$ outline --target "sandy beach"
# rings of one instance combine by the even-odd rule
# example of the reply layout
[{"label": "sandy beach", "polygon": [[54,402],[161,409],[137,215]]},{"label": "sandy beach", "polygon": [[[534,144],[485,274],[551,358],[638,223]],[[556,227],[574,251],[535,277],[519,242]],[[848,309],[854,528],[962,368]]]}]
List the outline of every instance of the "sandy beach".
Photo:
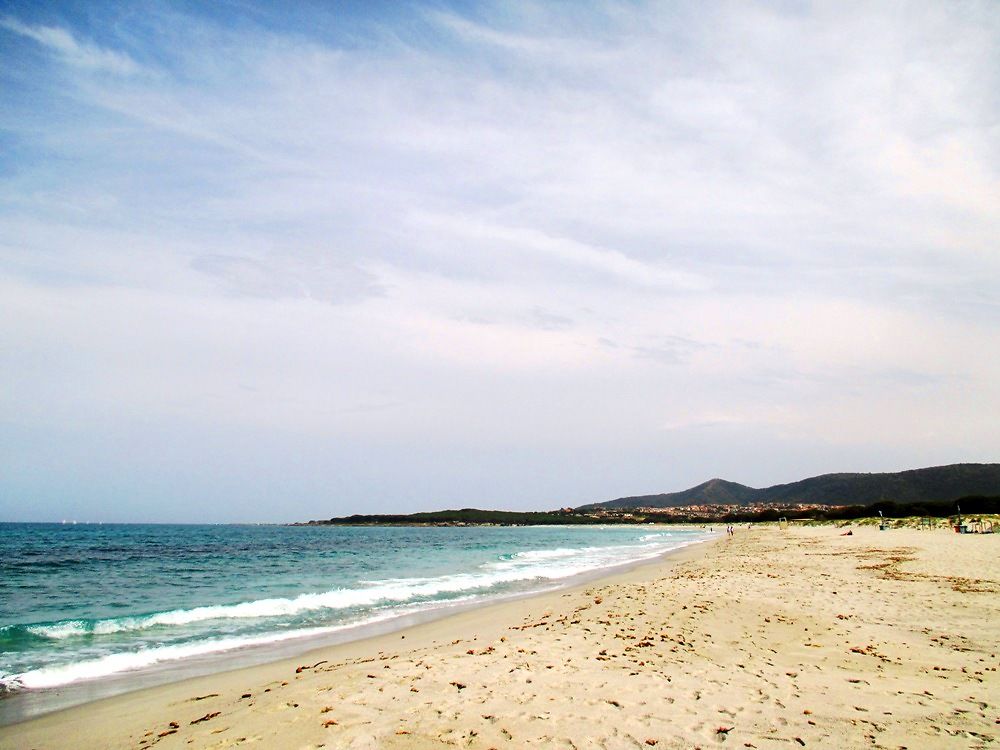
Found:
[{"label": "sandy beach", "polygon": [[757,527],[584,586],[471,611],[373,639],[320,650],[295,659],[134,692],[0,729],[0,748],[228,748],[248,745],[270,748],[521,748],[685,748],[726,746],[740,748],[986,748],[1000,737],[1000,535],[974,536],[938,531],[855,529],[851,537],[831,526],[806,528]]}]

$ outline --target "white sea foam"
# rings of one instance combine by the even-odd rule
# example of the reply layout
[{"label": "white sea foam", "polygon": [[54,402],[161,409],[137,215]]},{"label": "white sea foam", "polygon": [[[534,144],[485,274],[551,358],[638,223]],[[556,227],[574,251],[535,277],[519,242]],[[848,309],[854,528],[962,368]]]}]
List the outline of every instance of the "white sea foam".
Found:
[{"label": "white sea foam", "polygon": [[548,550],[530,550],[516,553],[509,559],[516,560],[542,560],[562,558],[577,556],[591,548],[556,548]]},{"label": "white sea foam", "polygon": [[[210,639],[184,644],[147,648],[121,653],[115,653],[96,658],[58,666],[45,667],[14,675],[0,676],[0,683],[10,690],[26,688],[32,689],[56,687],[80,681],[110,676],[118,673],[140,669],[162,663],[254,646],[270,644],[288,640],[332,633],[357,626],[358,622],[344,625],[303,629],[253,636]],[[392,612],[369,617],[363,624],[370,624],[393,617]]]},{"label": "white sea foam", "polygon": [[87,623],[82,620],[70,620],[48,625],[40,625],[28,626],[25,630],[33,635],[50,638],[57,639],[83,635],[89,632]]},{"label": "white sea foam", "polygon": [[342,588],[320,593],[309,593],[290,598],[272,598],[227,605],[215,605],[175,610],[147,615],[100,620],[90,623],[78,620],[31,626],[28,630],[38,636],[58,640],[92,633],[102,635],[160,627],[178,627],[205,621],[225,619],[252,619],[288,616],[325,609],[340,610],[364,608],[387,603],[401,603],[534,580],[557,580],[589,572],[613,565],[635,562],[657,556],[667,549],[677,546],[676,542],[668,545],[652,544],[536,550],[517,553],[509,559],[485,564],[478,572],[419,578],[397,578],[363,584],[356,588]]},{"label": "white sea foam", "polygon": [[363,619],[337,625],[307,628],[247,636],[223,638],[212,638],[183,644],[146,648],[88,659],[57,666],[44,667],[17,674],[0,673],[0,693],[25,689],[51,688],[143,669],[168,662],[199,656],[205,656],[255,646],[264,646],[291,640],[326,635],[355,628],[359,628],[445,606],[455,606],[475,600],[475,596],[470,595],[440,602],[411,604],[371,613]]}]

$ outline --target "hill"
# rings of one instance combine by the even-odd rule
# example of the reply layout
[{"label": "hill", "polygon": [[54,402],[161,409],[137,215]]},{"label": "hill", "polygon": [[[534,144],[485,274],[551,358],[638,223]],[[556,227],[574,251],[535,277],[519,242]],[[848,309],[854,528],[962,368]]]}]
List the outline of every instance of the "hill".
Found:
[{"label": "hill", "polygon": [[811,503],[833,505],[853,505],[889,501],[905,503],[943,501],[952,501],[967,495],[1000,495],[1000,464],[957,464],[891,473],[840,473],[820,475],[795,482],[758,489],[720,479],[714,479],[686,490],[672,493],[624,497],[605,502],[586,505],[576,510],[680,507],[701,504],[724,505],[742,505],[766,503]]},{"label": "hill", "polygon": [[754,500],[760,491],[745,485],[716,478],[682,491],[662,494],[624,497],[606,502],[584,506],[578,510],[598,508],[616,508],[621,509],[641,507],[678,507],[697,504],[745,505]]}]

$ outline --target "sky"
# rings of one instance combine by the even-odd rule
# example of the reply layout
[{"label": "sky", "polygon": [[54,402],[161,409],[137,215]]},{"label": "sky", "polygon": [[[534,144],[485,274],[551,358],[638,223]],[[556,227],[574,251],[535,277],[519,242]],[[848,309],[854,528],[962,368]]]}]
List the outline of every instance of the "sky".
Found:
[{"label": "sky", "polygon": [[0,6],[0,521],[271,522],[461,507],[544,509],[685,488],[715,476],[762,487],[832,471],[883,471],[1000,459],[1000,5],[995,2],[408,2],[138,2],[7,2]]}]

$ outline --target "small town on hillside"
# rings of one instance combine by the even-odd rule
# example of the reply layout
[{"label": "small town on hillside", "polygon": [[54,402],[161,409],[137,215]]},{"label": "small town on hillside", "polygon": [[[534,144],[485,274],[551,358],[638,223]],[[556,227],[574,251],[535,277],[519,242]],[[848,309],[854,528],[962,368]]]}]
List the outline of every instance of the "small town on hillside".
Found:
[{"label": "small town on hillside", "polygon": [[722,520],[736,513],[747,516],[778,512],[792,514],[810,511],[824,512],[845,506],[819,503],[754,503],[738,506],[730,504],[695,504],[672,507],[639,507],[626,509],[614,508],[600,508],[584,510],[576,510],[564,507],[563,512],[611,521],[643,518],[648,521],[662,520],[667,521],[694,518],[709,520]]}]

